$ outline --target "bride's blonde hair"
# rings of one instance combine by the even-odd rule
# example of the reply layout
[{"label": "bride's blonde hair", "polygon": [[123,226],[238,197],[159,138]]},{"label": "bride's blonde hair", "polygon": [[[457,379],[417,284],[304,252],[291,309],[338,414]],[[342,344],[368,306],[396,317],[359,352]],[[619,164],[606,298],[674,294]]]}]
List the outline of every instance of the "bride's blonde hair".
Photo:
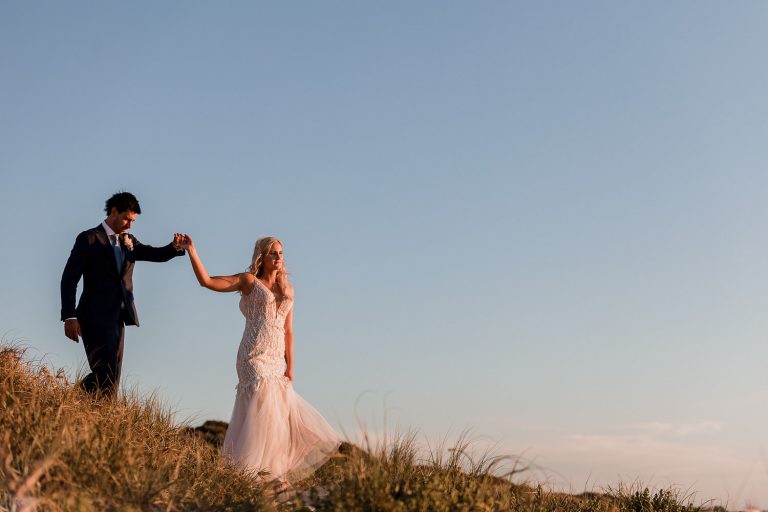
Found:
[{"label": "bride's blonde hair", "polygon": [[[247,270],[257,278],[261,277],[263,273],[263,263],[265,257],[275,243],[279,243],[283,245],[281,241],[274,237],[268,236],[259,239],[256,241],[250,266]],[[288,274],[284,263],[282,270],[278,271],[276,280],[280,294],[286,297],[288,286],[287,276]]]}]

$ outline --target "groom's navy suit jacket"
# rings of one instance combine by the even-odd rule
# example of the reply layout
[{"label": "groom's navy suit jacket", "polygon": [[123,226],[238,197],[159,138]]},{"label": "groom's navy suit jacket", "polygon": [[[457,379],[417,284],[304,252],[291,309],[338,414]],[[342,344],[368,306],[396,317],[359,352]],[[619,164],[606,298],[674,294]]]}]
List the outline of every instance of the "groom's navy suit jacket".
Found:
[{"label": "groom's navy suit jacket", "polygon": [[[132,243],[132,248],[128,249],[123,245],[123,267],[118,272],[114,249],[103,226],[99,225],[78,235],[62,275],[61,284],[61,320],[76,317],[81,321],[104,325],[109,324],[114,325],[121,321],[128,325],[140,325],[134,302],[132,276],[133,268],[136,261],[164,262],[185,253],[181,250],[177,251],[172,244],[161,247],[153,247],[142,244],[132,235],[126,234]],[[76,289],[82,275],[83,281],[83,290],[77,307],[75,307]]]}]

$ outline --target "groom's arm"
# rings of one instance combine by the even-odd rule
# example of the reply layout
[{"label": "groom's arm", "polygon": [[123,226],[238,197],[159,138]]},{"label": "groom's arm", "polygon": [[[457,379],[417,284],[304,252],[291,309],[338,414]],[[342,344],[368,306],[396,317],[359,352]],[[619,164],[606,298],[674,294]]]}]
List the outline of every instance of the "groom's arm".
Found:
[{"label": "groom's arm", "polygon": [[83,232],[78,235],[62,274],[60,286],[61,298],[61,321],[76,317],[75,307],[77,285],[83,273],[87,258],[88,242],[87,232]]},{"label": "groom's arm", "polygon": [[165,262],[175,257],[185,255],[184,249],[178,249],[174,246],[173,242],[165,246],[159,247],[155,247],[142,244],[133,236],[129,235],[133,243],[133,247],[128,256],[135,261]]}]

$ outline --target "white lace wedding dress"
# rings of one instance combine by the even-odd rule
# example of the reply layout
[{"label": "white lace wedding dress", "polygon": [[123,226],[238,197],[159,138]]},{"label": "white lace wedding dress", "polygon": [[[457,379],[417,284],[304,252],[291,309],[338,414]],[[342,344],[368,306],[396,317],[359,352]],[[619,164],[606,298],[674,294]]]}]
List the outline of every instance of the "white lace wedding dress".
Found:
[{"label": "white lace wedding dress", "polygon": [[257,279],[252,293],[241,296],[240,309],[246,319],[245,330],[238,350],[236,366],[239,380],[234,408],[223,446],[223,454],[253,471],[269,471],[269,478],[295,481],[307,476],[326,461],[341,443],[338,436],[321,415],[294,391],[292,384],[284,375],[286,369],[284,327],[286,316],[294,305],[292,299],[284,299],[278,302],[270,290]]}]

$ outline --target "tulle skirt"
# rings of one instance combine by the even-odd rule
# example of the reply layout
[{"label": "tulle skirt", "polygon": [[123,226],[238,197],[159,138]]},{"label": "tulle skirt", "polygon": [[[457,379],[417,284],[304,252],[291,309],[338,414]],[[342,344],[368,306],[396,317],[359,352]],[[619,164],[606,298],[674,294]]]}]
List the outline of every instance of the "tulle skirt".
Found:
[{"label": "tulle skirt", "polygon": [[338,448],[340,440],[334,430],[314,408],[294,391],[292,384],[286,377],[261,379],[257,385],[246,387],[239,386],[231,419],[223,445],[223,454],[254,472],[268,472],[267,479],[275,478],[287,481],[297,481],[309,475],[326,461]]}]

